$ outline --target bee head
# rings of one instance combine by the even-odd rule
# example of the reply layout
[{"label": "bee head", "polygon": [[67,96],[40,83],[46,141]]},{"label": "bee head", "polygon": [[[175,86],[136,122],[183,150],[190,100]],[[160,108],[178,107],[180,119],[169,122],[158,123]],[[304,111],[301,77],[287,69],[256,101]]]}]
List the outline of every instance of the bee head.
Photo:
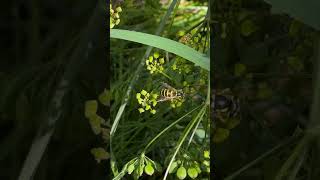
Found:
[{"label": "bee head", "polygon": [[177,90],[177,96],[184,97],[184,94],[182,90]]}]

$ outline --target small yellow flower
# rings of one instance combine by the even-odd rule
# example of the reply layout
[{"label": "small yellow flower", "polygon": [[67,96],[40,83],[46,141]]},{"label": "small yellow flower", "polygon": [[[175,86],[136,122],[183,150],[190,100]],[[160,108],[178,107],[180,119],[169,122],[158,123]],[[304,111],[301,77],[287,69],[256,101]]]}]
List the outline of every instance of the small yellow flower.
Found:
[{"label": "small yellow flower", "polygon": [[159,58],[160,54],[159,56],[159,52],[156,52],[155,51],[154,56],[156,59]]},{"label": "small yellow flower", "polygon": [[145,110],[142,108],[140,108],[138,109],[140,113],[144,112]]},{"label": "small yellow flower", "polygon": [[145,96],[147,93],[147,91],[143,90],[142,89],[141,94]]}]

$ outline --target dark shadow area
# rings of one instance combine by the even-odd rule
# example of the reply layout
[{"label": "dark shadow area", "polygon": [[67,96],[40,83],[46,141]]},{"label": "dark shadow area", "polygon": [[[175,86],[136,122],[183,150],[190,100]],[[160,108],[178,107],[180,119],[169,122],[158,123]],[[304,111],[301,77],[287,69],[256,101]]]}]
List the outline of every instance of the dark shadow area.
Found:
[{"label": "dark shadow area", "polygon": [[[34,180],[81,179],[106,179],[109,169],[109,162],[103,161],[98,164],[90,151],[93,148],[102,146],[100,138],[93,133],[88,120],[84,114],[84,105],[87,100],[96,99],[105,88],[109,89],[108,67],[109,55],[109,35],[108,31],[109,21],[106,14],[108,5],[103,1],[54,1],[50,0],[36,1],[15,0],[3,2],[0,8],[1,17],[0,34],[1,43],[0,54],[1,59],[0,64],[0,179],[11,180],[18,179],[23,174],[22,168],[29,172]],[[28,160],[42,159],[39,163],[24,166]],[[50,135],[48,141],[39,141],[43,136]],[[101,116],[107,119],[109,114],[107,109]],[[39,152],[43,146],[45,149],[44,153]]]},{"label": "dark shadow area", "polygon": [[[288,14],[275,12],[273,7],[261,0],[215,0],[212,6],[212,32],[211,75],[212,79],[214,110],[211,117],[213,121],[211,152],[213,156],[213,173],[216,179],[230,178],[240,180],[252,180],[273,179],[278,176],[279,171],[292,153],[305,131],[310,118],[311,105],[313,100],[315,66],[317,62],[316,56],[318,52],[316,48],[319,32],[300,21],[292,18]],[[311,169],[316,167],[311,165],[313,155],[310,149],[305,151],[304,159],[297,159],[289,169],[290,172],[295,171],[294,167],[299,166],[295,175],[298,179],[307,179],[312,177]],[[262,158],[251,166],[245,166],[257,158]],[[245,168],[238,174],[232,174],[241,168]],[[279,145],[283,145],[277,149],[272,149]],[[265,153],[272,150],[266,157]],[[283,176],[288,177],[288,173]],[[300,160],[301,164],[297,164]]]}]

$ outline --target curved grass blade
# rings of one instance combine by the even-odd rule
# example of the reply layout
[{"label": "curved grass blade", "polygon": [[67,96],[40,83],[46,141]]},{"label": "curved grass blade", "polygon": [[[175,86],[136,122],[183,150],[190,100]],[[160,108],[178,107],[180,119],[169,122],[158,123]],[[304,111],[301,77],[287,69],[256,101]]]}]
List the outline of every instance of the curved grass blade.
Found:
[{"label": "curved grass blade", "polygon": [[111,29],[110,33],[110,37],[113,38],[131,41],[151,46],[170,52],[186,59],[194,63],[195,63],[195,65],[207,70],[210,71],[210,64],[209,57],[181,43],[165,38],[158,36],[140,32],[126,30],[118,29]]}]

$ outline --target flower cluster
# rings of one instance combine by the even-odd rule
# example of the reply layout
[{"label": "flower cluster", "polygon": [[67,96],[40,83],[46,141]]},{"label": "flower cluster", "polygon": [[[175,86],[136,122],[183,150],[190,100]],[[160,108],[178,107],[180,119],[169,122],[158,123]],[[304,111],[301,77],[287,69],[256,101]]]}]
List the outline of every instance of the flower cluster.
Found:
[{"label": "flower cluster", "polygon": [[160,173],[162,170],[162,168],[160,164],[152,160],[143,154],[139,157],[137,157],[133,159],[126,164],[126,171],[129,175],[133,175],[135,179],[139,179],[143,174],[144,173],[150,176],[154,174],[155,170],[159,171]]},{"label": "flower cluster", "polygon": [[123,11],[122,10],[121,7],[117,7],[115,10],[113,9],[111,3],[110,6],[110,28],[112,29],[114,26],[119,24],[120,22],[120,17],[119,13]]},{"label": "flower cluster", "polygon": [[143,107],[138,109],[140,113],[142,113],[149,110],[152,114],[155,114],[157,110],[153,109],[156,106],[157,102],[158,94],[155,94],[151,93],[151,94],[144,90],[140,91],[142,92],[136,94],[136,97],[140,105]]},{"label": "flower cluster", "polygon": [[151,74],[158,72],[163,72],[164,69],[163,66],[165,62],[164,58],[162,56],[160,59],[160,56],[158,52],[155,52],[153,56],[149,56],[149,57],[146,61],[146,65],[148,70],[149,70]]},{"label": "flower cluster", "polygon": [[178,178],[179,179],[184,179],[188,176],[187,175],[192,179],[196,179],[200,173],[205,172],[210,173],[210,151],[207,150],[203,152],[203,157],[201,157],[202,161],[200,164],[197,160],[192,160],[190,156],[186,154],[184,154],[182,159],[177,160],[172,163],[169,169],[169,173],[176,173],[176,175]]},{"label": "flower cluster", "polygon": [[172,100],[171,101],[170,106],[173,108],[180,107],[184,101],[184,99],[174,99]]},{"label": "flower cluster", "polygon": [[[109,106],[110,104],[110,95],[111,95],[109,91],[105,89],[99,96],[98,99],[100,101],[94,100],[89,100],[85,102],[84,112],[85,116],[89,121],[89,123],[94,134],[99,135],[101,135],[102,138],[105,143],[109,142],[110,134],[110,129],[108,125],[108,120],[106,120],[101,116],[97,114],[98,110],[99,103],[100,103],[105,106]],[[108,151],[103,147],[99,147],[95,148],[92,148],[90,152],[94,157],[99,164],[102,160],[106,160],[110,158],[110,155]]]},{"label": "flower cluster", "polygon": [[180,57],[177,57],[171,67],[173,69],[171,70],[177,71],[180,75],[181,73],[185,73],[187,74],[191,72],[192,70],[193,65],[191,64],[186,60]]}]

